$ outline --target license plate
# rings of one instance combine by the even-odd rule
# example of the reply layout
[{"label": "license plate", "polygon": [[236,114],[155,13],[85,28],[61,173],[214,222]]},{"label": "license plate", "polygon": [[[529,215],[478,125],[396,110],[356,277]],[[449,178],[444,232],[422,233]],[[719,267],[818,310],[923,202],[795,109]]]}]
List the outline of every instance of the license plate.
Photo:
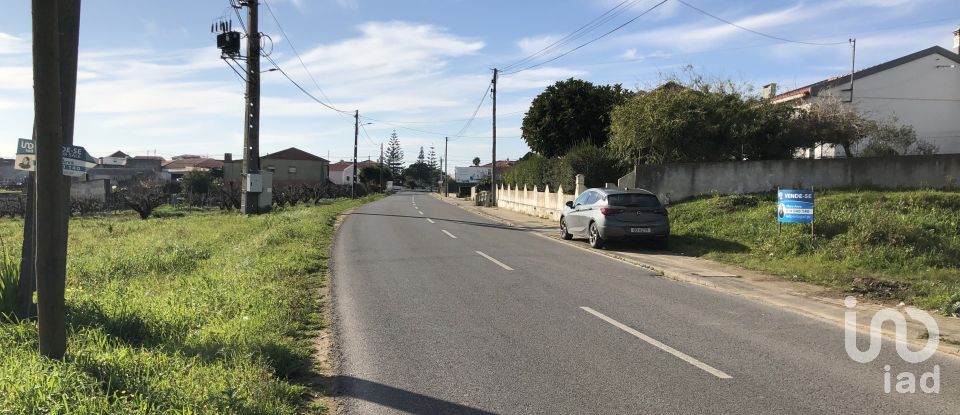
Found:
[{"label": "license plate", "polygon": [[630,228],[630,232],[632,233],[647,234],[652,233],[652,229],[650,228]]}]

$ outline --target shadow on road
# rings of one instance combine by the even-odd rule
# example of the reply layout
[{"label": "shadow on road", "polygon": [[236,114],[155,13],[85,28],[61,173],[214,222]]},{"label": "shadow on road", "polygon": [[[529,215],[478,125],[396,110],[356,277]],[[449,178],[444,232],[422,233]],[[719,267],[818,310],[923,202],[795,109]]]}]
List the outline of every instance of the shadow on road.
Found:
[{"label": "shadow on road", "polygon": [[398,215],[394,214],[361,213],[360,213],[355,212],[346,216],[370,216],[393,217],[419,219],[430,219],[437,221],[456,223],[472,226],[485,227],[516,231],[529,232],[536,231],[539,229],[504,225],[502,224],[487,223],[449,219],[425,216]]},{"label": "shadow on road", "polygon": [[412,392],[375,382],[348,376],[336,376],[328,379],[335,385],[335,396],[353,398],[377,404],[400,411],[417,414],[458,414],[479,415],[494,414],[494,413]]}]

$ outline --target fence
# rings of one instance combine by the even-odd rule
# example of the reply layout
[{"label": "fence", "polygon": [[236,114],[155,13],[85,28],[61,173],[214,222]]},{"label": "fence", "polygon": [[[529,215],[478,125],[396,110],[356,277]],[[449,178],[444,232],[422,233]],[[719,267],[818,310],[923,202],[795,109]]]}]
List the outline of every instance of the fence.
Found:
[{"label": "fence", "polygon": [[701,195],[718,194],[736,194],[772,191],[778,187],[853,188],[861,187],[895,189],[904,188],[947,188],[956,186],[960,173],[960,154],[839,159],[816,159],[705,163],[690,163],[642,166],[619,180],[619,188],[643,188],[657,194],[664,203]]},{"label": "fence", "polygon": [[559,220],[561,214],[567,201],[575,200],[576,195],[568,195],[564,193],[562,187],[558,187],[557,192],[551,192],[548,185],[544,191],[530,190],[525,185],[522,189],[516,186],[498,186],[496,196],[497,204],[499,208],[518,212],[537,217],[555,220]]}]

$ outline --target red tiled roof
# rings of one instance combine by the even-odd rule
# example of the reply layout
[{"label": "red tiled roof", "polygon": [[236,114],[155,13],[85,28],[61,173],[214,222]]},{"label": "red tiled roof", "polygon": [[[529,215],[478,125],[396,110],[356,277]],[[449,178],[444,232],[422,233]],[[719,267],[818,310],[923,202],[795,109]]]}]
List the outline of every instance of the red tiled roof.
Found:
[{"label": "red tiled roof", "polygon": [[[353,165],[353,161],[342,161],[330,164],[328,169],[332,172],[340,171],[344,171]],[[370,166],[377,165],[378,163],[371,160],[361,161],[357,163],[361,169],[365,167]]]},{"label": "red tiled roof", "polygon": [[327,161],[324,159],[294,147],[293,147],[270,154],[261,157],[261,159],[297,160],[320,161]]},{"label": "red tiled roof", "polygon": [[223,168],[223,161],[207,158],[191,158],[189,159],[181,159],[172,161],[164,165],[164,168],[169,170],[173,169],[196,168],[208,169]]}]

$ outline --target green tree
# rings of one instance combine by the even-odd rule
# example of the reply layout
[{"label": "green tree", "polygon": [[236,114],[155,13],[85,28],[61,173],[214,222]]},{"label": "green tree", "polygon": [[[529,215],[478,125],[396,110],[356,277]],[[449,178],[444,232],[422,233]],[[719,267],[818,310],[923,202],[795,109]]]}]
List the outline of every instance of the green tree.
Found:
[{"label": "green tree", "polygon": [[792,158],[798,149],[810,144],[798,126],[795,111],[784,104],[771,104],[743,94],[729,83],[704,84],[698,81],[687,85],[670,82],[652,91],[640,93],[614,109],[612,113],[610,148],[623,160],[640,160],[646,163],[692,162],[776,159]]},{"label": "green tree", "polygon": [[403,162],[404,154],[399,142],[398,136],[395,130],[391,134],[386,151],[386,163],[390,170],[391,170],[392,176],[397,178],[402,177],[403,169]]},{"label": "green tree", "polygon": [[422,163],[426,164],[426,160],[423,146],[421,146],[417,157],[417,163]]},{"label": "green tree", "polygon": [[435,170],[431,169],[426,163],[418,161],[418,162],[412,164],[405,169],[402,176],[405,177],[407,182],[413,181],[417,187],[425,187],[432,184],[431,182],[431,176]]},{"label": "green tree", "polygon": [[479,166],[481,162],[481,160],[479,157],[475,157],[472,161],[473,165],[475,166]]},{"label": "green tree", "polygon": [[874,122],[871,129],[867,144],[859,153],[863,157],[890,156],[916,154],[921,155],[934,154],[939,150],[936,146],[917,137],[915,130],[911,125],[900,125],[895,117]]},{"label": "green tree", "polygon": [[[387,181],[393,180],[393,175],[389,167],[385,165],[381,165],[380,164],[363,167],[360,171],[359,177],[362,183],[370,185],[368,184],[376,183],[378,188],[382,188]],[[381,176],[383,181],[381,184]]]},{"label": "green tree", "polygon": [[205,204],[208,197],[211,191],[214,187],[215,178],[211,172],[207,171],[194,170],[186,173],[180,181],[180,190],[187,198],[190,204]]},{"label": "green tree", "polygon": [[534,99],[529,110],[523,119],[522,128],[522,136],[532,150],[546,157],[559,157],[579,143],[604,146],[608,140],[611,110],[633,95],[630,91],[623,89],[621,85],[595,85],[589,82],[571,78],[552,85]]}]

